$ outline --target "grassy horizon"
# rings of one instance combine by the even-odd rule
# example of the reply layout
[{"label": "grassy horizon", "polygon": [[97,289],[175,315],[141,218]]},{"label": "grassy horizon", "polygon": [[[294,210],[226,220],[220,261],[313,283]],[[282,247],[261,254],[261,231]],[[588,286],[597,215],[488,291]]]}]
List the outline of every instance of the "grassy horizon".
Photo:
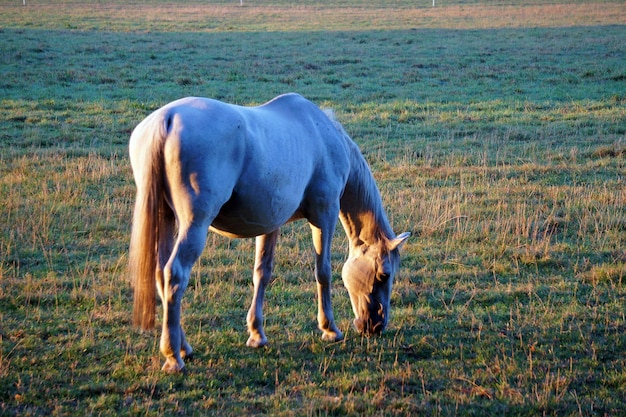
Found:
[{"label": "grassy horizon", "polygon": [[431,0],[386,2],[382,1],[368,2],[359,1],[335,2],[304,1],[295,3],[286,1],[246,1],[242,7],[238,1],[187,2],[183,4],[155,1],[140,2],[98,1],[28,1],[26,7],[17,1],[6,1],[0,4],[0,27],[14,28],[113,31],[129,32],[138,31],[163,32],[273,32],[389,30],[432,29],[477,29],[624,25],[626,17],[619,1],[597,0],[593,1],[573,0],[559,2],[529,1],[520,2],[482,1],[440,1],[433,8]]},{"label": "grassy horizon", "polygon": [[[412,2],[243,2],[186,3],[173,11],[167,2],[27,2],[1,1],[0,6],[0,380],[0,415],[504,415],[618,415],[626,406],[626,168],[626,11],[619,2],[579,1],[565,3],[466,1],[411,6]],[[246,105],[258,104],[286,91],[298,91],[321,106],[333,107],[372,167],[395,232],[414,232],[402,253],[402,268],[394,286],[390,329],[380,338],[361,338],[351,329],[352,312],[339,275],[348,248],[340,227],[333,243],[333,305],[345,342],[325,344],[316,329],[312,248],[307,227],[301,221],[282,228],[273,280],[268,290],[265,312],[268,349],[246,349],[245,316],[250,299],[254,240],[229,240],[211,233],[184,299],[184,324],[195,353],[184,375],[162,375],[157,332],[140,333],[130,327],[131,291],[125,275],[134,189],[126,148],[131,129],[154,109],[181,96],[201,95]]]}]

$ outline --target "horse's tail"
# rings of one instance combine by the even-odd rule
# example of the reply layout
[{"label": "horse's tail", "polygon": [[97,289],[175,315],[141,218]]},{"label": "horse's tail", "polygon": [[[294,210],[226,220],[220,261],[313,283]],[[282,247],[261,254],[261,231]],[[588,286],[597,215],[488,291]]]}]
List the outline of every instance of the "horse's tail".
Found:
[{"label": "horse's tail", "polygon": [[164,229],[160,226],[164,220],[164,210],[168,209],[164,199],[164,173],[163,146],[166,133],[164,127],[158,126],[155,130],[154,125],[145,123],[134,131],[131,137],[131,157],[137,189],[133,218],[129,255],[129,274],[134,287],[134,299],[132,324],[145,330],[151,329],[155,326],[156,304],[156,272],[158,252],[159,231]]}]

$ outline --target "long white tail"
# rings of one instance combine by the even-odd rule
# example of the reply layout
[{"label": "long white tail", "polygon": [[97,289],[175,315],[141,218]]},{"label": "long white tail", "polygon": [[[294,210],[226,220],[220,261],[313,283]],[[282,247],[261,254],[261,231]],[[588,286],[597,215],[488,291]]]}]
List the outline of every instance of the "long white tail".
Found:
[{"label": "long white tail", "polygon": [[135,172],[137,191],[133,217],[132,230],[129,253],[129,275],[134,286],[133,325],[146,330],[152,329],[155,325],[156,305],[156,272],[158,252],[159,232],[162,228],[164,210],[169,210],[164,199],[164,179],[163,152],[164,132],[160,129],[153,130],[148,128],[142,131],[142,135],[151,135],[151,139],[143,138],[137,138],[145,146],[151,147],[148,151],[141,149],[142,155],[134,155],[142,166],[134,167],[139,173]]}]

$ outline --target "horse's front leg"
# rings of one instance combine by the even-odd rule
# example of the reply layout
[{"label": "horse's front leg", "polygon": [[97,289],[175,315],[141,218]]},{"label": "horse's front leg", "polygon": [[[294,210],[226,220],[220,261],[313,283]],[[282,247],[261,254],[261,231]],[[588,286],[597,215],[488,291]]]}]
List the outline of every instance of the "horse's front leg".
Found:
[{"label": "horse's front leg", "polygon": [[249,333],[249,337],[246,345],[252,347],[261,347],[267,345],[268,341],[263,328],[263,303],[266,287],[269,282],[271,276],[273,264],[274,251],[279,231],[277,230],[268,234],[256,237],[255,261],[253,275],[254,293],[251,305],[247,315],[247,325]]},{"label": "horse's front leg", "polygon": [[322,229],[310,224],[316,256],[315,257],[315,275],[317,283],[318,301],[318,327],[323,332],[322,339],[331,342],[343,340],[343,334],[338,328],[335,323],[331,300],[331,284],[332,274],[330,258],[330,248],[336,222],[335,220],[330,228]]}]

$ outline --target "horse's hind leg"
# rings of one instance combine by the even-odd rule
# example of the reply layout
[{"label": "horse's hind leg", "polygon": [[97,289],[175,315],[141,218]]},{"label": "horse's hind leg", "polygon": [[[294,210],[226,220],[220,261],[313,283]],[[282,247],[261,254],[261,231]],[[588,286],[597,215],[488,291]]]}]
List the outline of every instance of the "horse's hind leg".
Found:
[{"label": "horse's hind leg", "polygon": [[252,301],[247,317],[247,323],[249,334],[249,338],[246,344],[250,347],[261,347],[267,345],[268,342],[263,327],[263,303],[266,287],[270,279],[272,271],[274,251],[279,231],[277,230],[268,234],[256,237],[255,265],[253,273],[254,293]]},{"label": "horse's hind leg", "polygon": [[178,239],[172,251],[172,255],[163,270],[163,283],[162,296],[164,305],[163,324],[160,346],[161,353],[165,356],[166,361],[162,369],[167,372],[178,372],[184,368],[183,357],[190,355],[192,350],[186,339],[185,335],[180,324],[181,305],[183,294],[188,284],[191,268],[203,250],[209,225],[199,222],[192,224],[188,227],[180,229]]}]

